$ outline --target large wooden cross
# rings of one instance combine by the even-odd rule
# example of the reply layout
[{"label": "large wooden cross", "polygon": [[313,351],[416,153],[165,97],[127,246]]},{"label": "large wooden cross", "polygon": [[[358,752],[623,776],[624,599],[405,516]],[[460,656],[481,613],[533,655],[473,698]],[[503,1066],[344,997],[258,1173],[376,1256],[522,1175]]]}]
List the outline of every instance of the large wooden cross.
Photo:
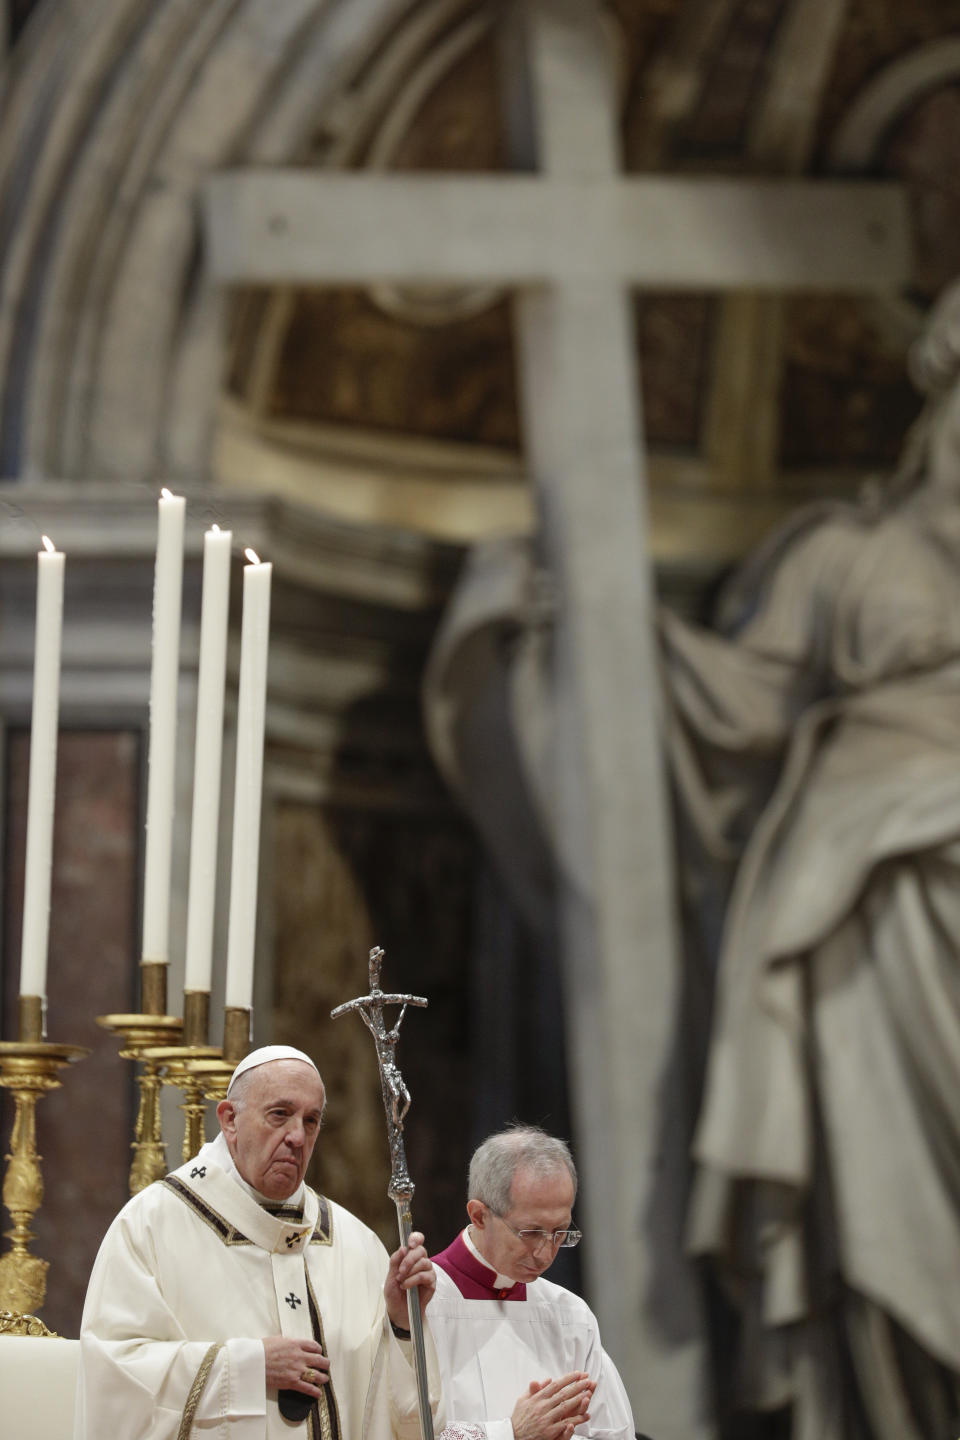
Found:
[{"label": "large wooden cross", "polygon": [[[494,283],[514,290],[526,462],[537,488],[541,542],[558,595],[556,676],[559,736],[555,785],[565,850],[589,879],[589,896],[570,890],[563,918],[564,967],[578,1156],[586,1176],[583,1218],[589,1289],[604,1337],[624,1373],[640,1426],[664,1440],[693,1440],[711,1433],[702,1413],[702,1356],[694,1322],[685,1343],[667,1343],[646,1310],[655,1267],[648,1215],[659,1181],[659,1119],[663,1106],[680,1102],[662,1089],[674,1029],[678,974],[667,802],[655,708],[656,678],[644,463],[629,288],[890,290],[905,282],[910,261],[905,200],[899,188],[875,184],[623,177],[620,173],[612,79],[595,0],[517,0],[509,7],[513,83],[521,87],[535,142],[537,171],[475,176],[326,174],[279,170],[223,173],[210,179],[206,195],[208,265],[218,283]],[[675,1302],[679,1329],[696,1311],[691,1280],[677,1264]]]}]

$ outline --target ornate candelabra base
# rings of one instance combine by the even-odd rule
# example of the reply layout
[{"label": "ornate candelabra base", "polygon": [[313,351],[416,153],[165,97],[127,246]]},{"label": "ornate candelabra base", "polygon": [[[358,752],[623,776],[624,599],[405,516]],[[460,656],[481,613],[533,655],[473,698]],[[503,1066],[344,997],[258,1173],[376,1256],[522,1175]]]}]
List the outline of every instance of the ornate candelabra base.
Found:
[{"label": "ornate candelabra base", "polygon": [[10,1090],[15,1100],[15,1113],[2,1191],[3,1203],[13,1219],[13,1228],[5,1233],[12,1248],[0,1258],[0,1310],[25,1318],[42,1307],[45,1297],[48,1262],[30,1253],[32,1220],[43,1199],[41,1160],[36,1148],[36,1105],[42,1097],[62,1084],[56,1072],[89,1053],[85,1047],[49,1043],[36,1038],[12,1042],[0,1042],[0,1086]]},{"label": "ornate candelabra base", "polygon": [[201,1066],[205,1063],[222,1064],[218,1047],[199,1045],[175,1045],[152,1048],[142,1052],[143,1061],[154,1064],[159,1070],[162,1084],[171,1085],[181,1090],[185,1098],[179,1107],[185,1116],[185,1124],[181,1155],[184,1162],[198,1152],[205,1140],[204,1125],[206,1102],[205,1080]]},{"label": "ornate candelabra base", "polygon": [[133,1014],[115,1014],[99,1017],[96,1023],[122,1036],[125,1046],[119,1051],[121,1057],[144,1063],[138,1076],[139,1104],[132,1147],[134,1154],[129,1177],[130,1194],[135,1194],[165,1174],[167,1169],[159,1105],[160,1081],[155,1061],[144,1059],[145,1052],[150,1049],[179,1042],[183,1032],[183,1020],[166,1014],[167,980],[168,962],[143,958],[140,963],[141,1012]]},{"label": "ornate candelabra base", "polygon": [[36,1316],[32,1314],[22,1314],[0,1309],[0,1336],[7,1335],[18,1336],[59,1338],[56,1332],[51,1330]]},{"label": "ornate candelabra base", "polygon": [[138,1076],[139,1104],[132,1146],[134,1153],[129,1176],[129,1187],[131,1196],[166,1174],[167,1169],[159,1106],[160,1080],[157,1061],[146,1057],[145,1052],[162,1046],[176,1044],[183,1030],[180,1018],[162,1014],[129,1013],[102,1016],[97,1019],[98,1024],[123,1038],[120,1057],[142,1063],[143,1068]]},{"label": "ornate candelabra base", "polygon": [[[218,1102],[225,1098],[234,1069],[247,1052],[249,1045],[252,1015],[251,1009],[243,1007],[227,1007],[225,1011],[223,1050],[193,1046],[174,1053],[174,1058],[182,1053],[184,1057],[181,1063],[193,1096],[193,1105],[198,1106],[202,1116],[207,1101]],[[184,1160],[191,1157],[186,1152],[187,1142],[185,1137]],[[188,1112],[186,1104],[180,1108]]]},{"label": "ornate candelabra base", "polygon": [[206,1100],[218,1102],[226,1097],[227,1090],[235,1065],[221,1058],[214,1060],[200,1059],[192,1062],[191,1066]]}]

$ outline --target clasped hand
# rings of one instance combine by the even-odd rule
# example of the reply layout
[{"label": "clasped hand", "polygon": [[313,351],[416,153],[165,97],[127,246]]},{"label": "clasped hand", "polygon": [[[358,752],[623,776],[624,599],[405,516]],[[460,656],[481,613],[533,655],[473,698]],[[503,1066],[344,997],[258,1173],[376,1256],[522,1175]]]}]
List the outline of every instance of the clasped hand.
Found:
[{"label": "clasped hand", "polygon": [[589,1419],[589,1403],[597,1385],[586,1372],[572,1372],[556,1380],[532,1381],[528,1393],[517,1401],[511,1418],[515,1440],[569,1440],[577,1426]]}]

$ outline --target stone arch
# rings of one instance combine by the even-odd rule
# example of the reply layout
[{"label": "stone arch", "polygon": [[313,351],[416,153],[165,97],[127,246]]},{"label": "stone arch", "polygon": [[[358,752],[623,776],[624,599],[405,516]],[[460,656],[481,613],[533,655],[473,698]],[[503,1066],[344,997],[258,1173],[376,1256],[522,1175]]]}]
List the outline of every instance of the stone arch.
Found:
[{"label": "stone arch", "polygon": [[[884,167],[891,135],[937,92],[960,88],[960,38],[949,37],[924,44],[898,57],[869,78],[841,116],[825,149],[825,168],[833,174],[873,174]],[[916,293],[874,295],[869,303],[876,326],[892,349],[904,352],[920,333],[927,299]],[[920,232],[923,196],[915,191],[913,198],[915,223]],[[923,245],[919,232],[916,244],[922,254]],[[918,257],[918,273],[923,267]]]},{"label": "stone arch", "polygon": [[[198,190],[209,170],[235,164],[344,163],[365,118],[356,100],[366,67],[404,21],[410,0],[213,0],[199,10],[192,0],[89,0],[82,6],[46,0],[18,50],[0,131],[0,244],[0,360],[2,469],[4,474],[144,481],[164,476],[204,480],[221,378],[221,301],[203,280]],[[469,0],[444,0],[452,16],[478,7]]]},{"label": "stone arch", "polygon": [[828,150],[828,169],[838,173],[869,173],[876,160],[878,152],[892,126],[911,108],[932,91],[948,83],[960,81],[960,39],[949,38],[924,45],[897,59],[871,78],[848,108],[835,130]]}]

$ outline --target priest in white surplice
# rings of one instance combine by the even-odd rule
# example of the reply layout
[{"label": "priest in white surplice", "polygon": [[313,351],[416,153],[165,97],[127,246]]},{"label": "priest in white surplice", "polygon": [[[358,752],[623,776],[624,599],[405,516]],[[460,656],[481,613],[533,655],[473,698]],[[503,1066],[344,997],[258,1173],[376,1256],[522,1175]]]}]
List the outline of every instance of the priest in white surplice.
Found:
[{"label": "priest in white surplice", "polygon": [[[316,1440],[414,1440],[419,1434],[417,1395],[409,1337],[406,1290],[417,1285],[422,1307],[431,1299],[436,1279],[419,1234],[389,1257],[378,1237],[349,1212],[302,1183],[321,1123],[326,1092],[311,1058],[285,1045],[256,1050],[238,1066],[218,1113],[222,1133],[189,1162],[132,1198],[110,1226],[94,1265],[83,1315],[75,1440],[179,1440],[207,1434],[226,1440],[277,1440],[281,1435]],[[434,1348],[424,1326],[432,1405],[439,1394]]]},{"label": "priest in white surplice", "polygon": [[596,1318],[582,1298],[542,1277],[563,1246],[576,1244],[581,1236],[570,1227],[578,1177],[566,1144],[533,1127],[515,1127],[488,1138],[475,1153],[470,1164],[467,1211],[471,1224],[433,1261],[438,1269],[437,1292],[431,1307],[431,1325],[439,1356],[447,1414],[451,1421],[484,1424],[488,1440],[568,1440],[572,1432],[599,1440],[634,1440],[634,1425],[629,1401],[616,1368],[602,1347]]}]

